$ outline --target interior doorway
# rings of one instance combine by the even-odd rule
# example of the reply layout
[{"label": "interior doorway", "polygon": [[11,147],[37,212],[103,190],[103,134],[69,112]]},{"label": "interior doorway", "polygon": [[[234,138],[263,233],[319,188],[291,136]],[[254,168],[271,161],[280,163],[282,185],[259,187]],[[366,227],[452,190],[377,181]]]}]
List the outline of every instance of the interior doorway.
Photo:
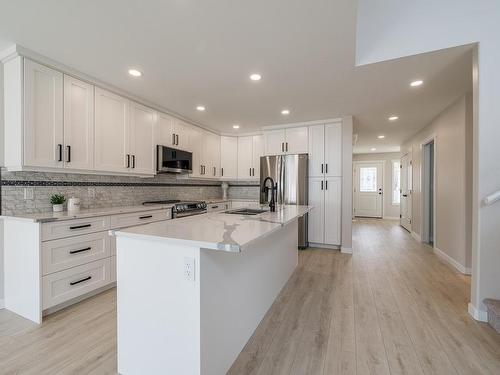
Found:
[{"label": "interior doorway", "polygon": [[384,161],[375,161],[373,162],[354,162],[354,216],[382,218],[383,212]]},{"label": "interior doorway", "polygon": [[422,144],[422,162],[421,166],[422,170],[421,178],[422,190],[422,229],[421,238],[422,242],[433,245],[435,238],[435,143],[433,138],[432,140],[426,143]]}]

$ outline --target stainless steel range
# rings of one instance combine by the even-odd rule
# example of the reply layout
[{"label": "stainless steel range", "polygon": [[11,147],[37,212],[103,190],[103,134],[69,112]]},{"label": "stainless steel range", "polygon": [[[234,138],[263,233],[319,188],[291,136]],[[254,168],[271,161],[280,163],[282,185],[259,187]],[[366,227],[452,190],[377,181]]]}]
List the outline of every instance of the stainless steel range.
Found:
[{"label": "stainless steel range", "polygon": [[143,205],[168,204],[175,204],[172,208],[172,219],[178,218],[196,215],[207,213],[207,205],[205,201],[186,201],[186,202],[178,200],[160,200],[158,201],[152,201],[144,202]]}]

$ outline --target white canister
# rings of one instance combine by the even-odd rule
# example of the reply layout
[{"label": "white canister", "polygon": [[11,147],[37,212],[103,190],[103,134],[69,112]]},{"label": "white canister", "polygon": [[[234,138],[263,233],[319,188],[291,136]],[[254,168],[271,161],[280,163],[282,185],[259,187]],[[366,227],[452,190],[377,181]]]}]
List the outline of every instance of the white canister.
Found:
[{"label": "white canister", "polygon": [[68,211],[79,211],[80,209],[80,199],[78,198],[72,197],[68,199],[68,203],[67,208],[68,206]]}]

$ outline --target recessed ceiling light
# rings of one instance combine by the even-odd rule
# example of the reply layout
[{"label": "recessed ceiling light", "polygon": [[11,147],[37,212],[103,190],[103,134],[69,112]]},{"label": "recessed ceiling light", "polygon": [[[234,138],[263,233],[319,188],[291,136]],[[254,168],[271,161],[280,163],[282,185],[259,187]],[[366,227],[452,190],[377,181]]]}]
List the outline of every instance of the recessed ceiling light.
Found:
[{"label": "recessed ceiling light", "polygon": [[136,69],[129,69],[128,71],[129,75],[133,76],[134,77],[138,77],[142,76],[142,72]]},{"label": "recessed ceiling light", "polygon": [[239,129],[240,127],[240,125],[236,124],[232,126],[234,129]]},{"label": "recessed ceiling light", "polygon": [[290,110],[286,109],[283,109],[281,112],[282,115],[288,115],[290,114]]},{"label": "recessed ceiling light", "polygon": [[196,107],[196,110],[199,111],[204,111],[206,110],[205,106],[200,105]]},{"label": "recessed ceiling light", "polygon": [[369,150],[373,151],[376,151],[376,148],[372,148]]},{"label": "recessed ceiling light", "polygon": [[394,115],[392,117],[391,115],[388,119],[391,121],[395,121],[399,119],[399,117]]},{"label": "recessed ceiling light", "polygon": [[257,73],[254,73],[250,75],[250,79],[253,81],[258,81],[262,79],[262,76],[261,75]]},{"label": "recessed ceiling light", "polygon": [[385,135],[380,135],[376,138],[380,139],[384,139],[385,137]]},{"label": "recessed ceiling light", "polygon": [[419,86],[423,84],[423,81],[421,80],[414,80],[416,81],[412,81],[410,84],[411,87],[415,87]]}]

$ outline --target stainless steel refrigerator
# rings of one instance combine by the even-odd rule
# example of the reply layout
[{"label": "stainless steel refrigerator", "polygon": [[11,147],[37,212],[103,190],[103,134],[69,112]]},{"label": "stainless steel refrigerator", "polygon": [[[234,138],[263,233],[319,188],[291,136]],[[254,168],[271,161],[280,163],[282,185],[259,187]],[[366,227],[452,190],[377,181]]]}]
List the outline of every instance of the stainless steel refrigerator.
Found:
[{"label": "stainless steel refrigerator", "polygon": [[[269,202],[271,189],[264,193],[262,187],[263,182],[266,177],[271,177],[277,185],[277,204],[304,205],[308,205],[308,154],[290,154],[288,155],[264,156],[260,158],[260,203],[263,204]],[[299,218],[298,243],[299,248],[305,248],[308,246],[307,223],[307,214],[303,217]]]}]

